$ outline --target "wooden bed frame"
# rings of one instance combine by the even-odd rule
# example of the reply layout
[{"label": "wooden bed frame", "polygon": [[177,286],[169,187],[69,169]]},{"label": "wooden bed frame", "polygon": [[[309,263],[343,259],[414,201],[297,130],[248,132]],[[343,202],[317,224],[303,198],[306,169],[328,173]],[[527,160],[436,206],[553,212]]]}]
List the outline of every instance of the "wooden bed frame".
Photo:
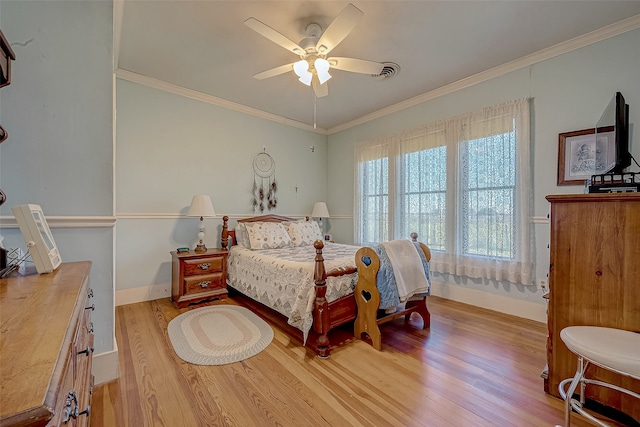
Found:
[{"label": "wooden bed frame", "polygon": [[[364,246],[357,253],[352,267],[326,271],[322,251],[324,243],[320,239],[313,244],[316,250],[314,271],[315,297],[313,316],[313,326],[306,343],[320,358],[329,358],[331,347],[343,342],[330,342],[329,332],[342,325],[355,321],[355,337],[362,338],[365,333],[371,337],[374,348],[381,350],[381,336],[378,325],[403,316],[407,322],[412,312],[418,312],[423,319],[423,328],[430,327],[430,315],[426,306],[426,297],[416,301],[409,301],[404,310],[379,318],[377,314],[380,300],[376,285],[376,277],[380,263],[377,255],[373,249]],[[326,278],[353,273],[359,271],[355,294],[349,294],[331,302],[326,300]],[[258,311],[264,316],[279,323],[291,335],[302,342],[302,332],[286,324],[286,318],[263,304],[256,302],[251,304],[251,308]],[[228,228],[228,216],[224,216],[221,237],[221,247],[225,248],[237,244],[235,230]],[[238,220],[239,223],[254,222],[276,222],[297,221],[297,219],[274,214],[268,214]],[[420,245],[428,260],[430,260],[430,251],[422,242]],[[371,259],[369,265],[364,264],[363,257]],[[413,242],[417,239],[417,233],[412,233]],[[286,326],[282,325],[283,319]]]}]

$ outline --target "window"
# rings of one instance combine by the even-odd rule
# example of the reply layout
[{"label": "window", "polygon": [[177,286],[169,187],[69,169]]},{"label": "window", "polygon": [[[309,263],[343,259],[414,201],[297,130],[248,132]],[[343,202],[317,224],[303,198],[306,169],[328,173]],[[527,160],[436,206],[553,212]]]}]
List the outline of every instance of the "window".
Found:
[{"label": "window", "polygon": [[372,244],[386,240],[408,238],[411,232],[417,232],[420,240],[428,245],[432,251],[431,269],[437,272],[529,284],[533,282],[533,249],[530,210],[531,184],[529,158],[529,101],[522,100],[426,126],[381,140],[356,145],[356,242],[364,244]]},{"label": "window", "polygon": [[461,189],[463,203],[461,220],[462,240],[461,252],[465,255],[472,255],[511,259],[515,258],[515,219],[514,215],[515,197],[515,131],[461,143],[460,153]]},{"label": "window", "polygon": [[389,240],[389,204],[388,181],[388,158],[381,158],[373,160],[369,160],[360,164],[361,172],[361,176],[363,176],[361,201],[362,205],[362,215],[363,235],[367,242],[376,242]]}]

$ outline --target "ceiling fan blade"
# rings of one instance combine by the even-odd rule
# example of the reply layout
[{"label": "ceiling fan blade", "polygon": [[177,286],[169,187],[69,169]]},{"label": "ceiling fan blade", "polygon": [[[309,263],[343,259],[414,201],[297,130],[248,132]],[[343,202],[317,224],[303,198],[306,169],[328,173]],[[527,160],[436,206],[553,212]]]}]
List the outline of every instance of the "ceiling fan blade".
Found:
[{"label": "ceiling fan blade", "polygon": [[316,45],[316,50],[321,54],[326,55],[340,43],[353,29],[357,24],[364,13],[350,2],[331,23],[321,36]]},{"label": "ceiling fan blade", "polygon": [[312,81],[312,86],[314,90],[316,98],[324,97],[328,95],[328,85],[326,81],[324,84],[320,84],[320,83],[316,75],[314,75]]},{"label": "ceiling fan blade", "polygon": [[352,58],[338,57],[332,57],[327,59],[331,67],[335,69],[352,72],[375,75],[380,74],[384,68],[384,64],[377,62],[370,61]]},{"label": "ceiling fan blade", "polygon": [[283,65],[254,75],[253,77],[260,80],[276,76],[293,70],[293,63]]},{"label": "ceiling fan blade", "polygon": [[254,18],[249,18],[243,22],[249,27],[266,38],[297,55],[302,55],[306,52],[300,46],[269,26]]}]

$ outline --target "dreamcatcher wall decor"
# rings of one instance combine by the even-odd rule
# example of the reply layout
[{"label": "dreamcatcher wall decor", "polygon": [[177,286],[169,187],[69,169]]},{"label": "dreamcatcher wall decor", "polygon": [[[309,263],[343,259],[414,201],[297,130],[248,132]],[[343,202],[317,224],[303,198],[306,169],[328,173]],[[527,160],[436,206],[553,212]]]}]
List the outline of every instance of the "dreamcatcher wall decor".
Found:
[{"label": "dreamcatcher wall decor", "polygon": [[255,211],[264,212],[265,209],[271,210],[276,208],[277,204],[277,184],[275,180],[275,162],[271,156],[264,150],[254,157],[253,162],[254,175],[253,192],[253,197],[252,204]]}]

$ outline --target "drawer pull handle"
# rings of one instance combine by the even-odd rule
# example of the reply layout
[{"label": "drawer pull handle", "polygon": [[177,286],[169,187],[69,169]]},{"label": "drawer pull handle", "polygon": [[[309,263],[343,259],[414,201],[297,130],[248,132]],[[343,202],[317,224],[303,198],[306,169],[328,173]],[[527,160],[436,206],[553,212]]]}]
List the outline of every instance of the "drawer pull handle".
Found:
[{"label": "drawer pull handle", "polygon": [[203,264],[198,264],[198,268],[200,268],[202,270],[208,270],[210,268],[211,264],[209,263],[201,263]]},{"label": "drawer pull handle", "polygon": [[86,310],[89,310],[94,311],[95,309],[95,304],[90,305],[92,306],[85,307]]},{"label": "drawer pull handle", "polygon": [[204,288],[209,287],[207,286],[211,284],[211,281],[201,281],[203,282],[199,282],[198,285],[199,286],[202,288]]},{"label": "drawer pull handle", "polygon": [[75,418],[78,411],[77,407],[78,405],[78,401],[77,396],[74,390],[70,390],[67,396],[64,411],[64,415],[63,420],[64,424],[68,423],[72,417]]},{"label": "drawer pull handle", "polygon": [[78,398],[76,393],[74,390],[70,390],[67,397],[64,412],[63,423],[66,424],[70,421],[71,418],[75,419],[82,415],[87,415],[88,418],[92,409],[89,404],[84,411],[79,412],[78,407]]},{"label": "drawer pull handle", "polygon": [[92,353],[94,352],[94,348],[89,346],[86,346],[88,347],[84,350],[78,352],[78,355],[82,354],[86,354],[88,356]]}]

